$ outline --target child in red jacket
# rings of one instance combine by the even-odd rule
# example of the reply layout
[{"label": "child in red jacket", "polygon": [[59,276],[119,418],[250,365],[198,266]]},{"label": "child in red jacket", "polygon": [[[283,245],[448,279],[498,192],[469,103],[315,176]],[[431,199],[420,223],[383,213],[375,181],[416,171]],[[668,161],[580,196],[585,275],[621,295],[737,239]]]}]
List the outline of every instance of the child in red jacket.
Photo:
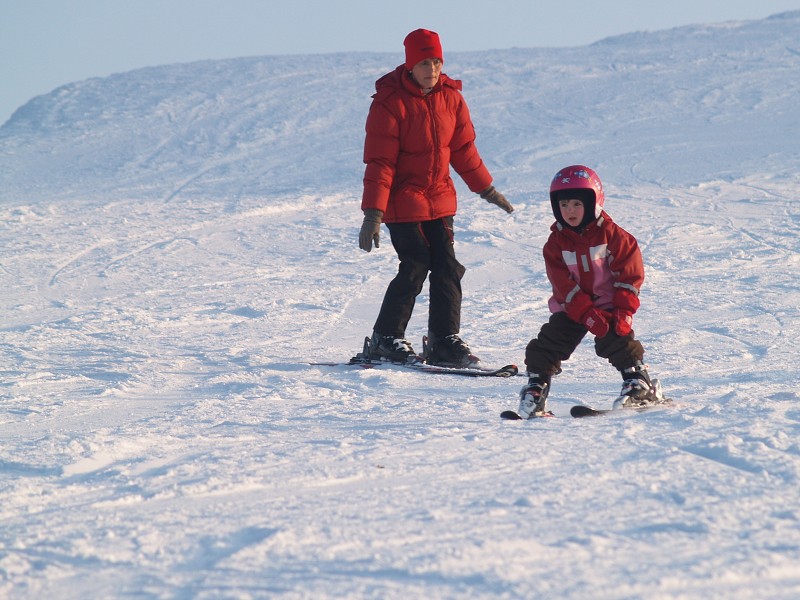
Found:
[{"label": "child in red jacket", "polygon": [[638,407],[665,402],[658,379],[651,380],[643,362],[644,349],[632,330],[633,316],[639,307],[639,290],[644,279],[643,261],[636,239],[615,223],[604,210],[604,195],[601,181],[593,170],[582,165],[573,165],[558,171],[551,184],[550,198],[555,221],[543,250],[547,275],[554,292],[548,303],[552,316],[527,346],[525,360],[529,381],[520,392],[519,416],[526,418],[547,415],[546,403],[552,376],[561,372],[561,362],[569,358],[587,333],[595,335],[595,351],[621,372],[623,379],[622,390],[613,407]]}]

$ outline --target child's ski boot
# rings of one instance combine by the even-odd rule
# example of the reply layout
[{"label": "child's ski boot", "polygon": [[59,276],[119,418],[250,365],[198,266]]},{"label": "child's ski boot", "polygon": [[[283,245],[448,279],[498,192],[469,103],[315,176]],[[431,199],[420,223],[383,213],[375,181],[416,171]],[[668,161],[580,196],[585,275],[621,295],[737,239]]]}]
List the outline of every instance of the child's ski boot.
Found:
[{"label": "child's ski boot", "polygon": [[552,412],[548,411],[546,407],[546,400],[549,393],[550,386],[550,382],[549,378],[534,373],[528,372],[529,379],[527,384],[520,391],[520,401],[517,413],[522,419],[532,419],[530,418],[553,416]]},{"label": "child's ski boot", "polygon": [[661,384],[658,379],[650,379],[646,366],[640,363],[621,372],[624,380],[620,394],[613,404],[614,409],[626,408],[639,409],[671,402],[662,394]]}]

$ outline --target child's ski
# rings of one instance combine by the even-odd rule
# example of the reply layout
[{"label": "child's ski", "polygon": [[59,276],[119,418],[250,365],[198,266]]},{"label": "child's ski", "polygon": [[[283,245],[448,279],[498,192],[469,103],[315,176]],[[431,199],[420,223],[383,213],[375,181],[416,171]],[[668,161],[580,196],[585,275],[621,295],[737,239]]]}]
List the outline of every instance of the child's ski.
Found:
[{"label": "child's ski", "polygon": [[575,418],[593,417],[607,415],[611,413],[630,412],[645,412],[656,408],[672,406],[672,399],[666,399],[662,402],[640,407],[628,407],[616,409],[597,409],[584,405],[575,405],[571,407],[570,412],[571,416]]},{"label": "child's ski", "polygon": [[500,416],[502,419],[509,420],[522,420],[522,418],[519,414],[514,411],[510,410],[506,410],[501,413]]},{"label": "child's ski", "polygon": [[588,406],[582,405],[576,405],[571,407],[570,412],[571,416],[575,418],[579,418],[597,416],[601,416],[613,411],[613,409],[595,409]]},{"label": "child's ski", "polygon": [[[525,420],[517,412],[510,410],[506,410],[501,413],[500,416],[502,419],[509,420]],[[543,414],[536,415],[531,419],[546,418],[554,417],[554,414],[550,411]]]}]

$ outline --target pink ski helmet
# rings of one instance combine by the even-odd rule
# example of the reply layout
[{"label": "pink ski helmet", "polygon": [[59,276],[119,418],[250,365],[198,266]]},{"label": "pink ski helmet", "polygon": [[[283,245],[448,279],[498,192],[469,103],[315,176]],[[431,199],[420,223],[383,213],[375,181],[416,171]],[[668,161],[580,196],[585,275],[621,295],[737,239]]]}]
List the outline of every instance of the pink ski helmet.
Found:
[{"label": "pink ski helmet", "polygon": [[[585,218],[580,227],[581,229],[591,221],[600,217],[604,207],[604,194],[601,180],[593,170],[583,165],[572,165],[559,170],[551,182],[550,191],[551,206],[555,217],[561,224],[567,226],[561,216],[561,212],[558,206],[559,199],[569,196],[581,199],[585,207]],[[569,194],[563,193],[567,191],[571,192]]]}]

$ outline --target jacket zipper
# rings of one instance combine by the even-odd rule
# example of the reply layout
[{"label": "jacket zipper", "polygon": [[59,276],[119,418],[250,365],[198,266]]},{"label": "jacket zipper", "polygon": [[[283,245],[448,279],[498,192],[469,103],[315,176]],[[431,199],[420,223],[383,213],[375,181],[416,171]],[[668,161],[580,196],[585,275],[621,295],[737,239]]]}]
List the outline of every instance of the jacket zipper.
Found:
[{"label": "jacket zipper", "polygon": [[[430,115],[431,129],[431,135],[433,143],[433,176],[432,181],[437,181],[440,166],[439,163],[438,140],[438,135],[436,125],[436,116],[434,111],[432,108],[432,93],[428,93],[425,97],[426,106]],[[431,220],[435,217],[433,205],[433,201],[428,197]]]}]

